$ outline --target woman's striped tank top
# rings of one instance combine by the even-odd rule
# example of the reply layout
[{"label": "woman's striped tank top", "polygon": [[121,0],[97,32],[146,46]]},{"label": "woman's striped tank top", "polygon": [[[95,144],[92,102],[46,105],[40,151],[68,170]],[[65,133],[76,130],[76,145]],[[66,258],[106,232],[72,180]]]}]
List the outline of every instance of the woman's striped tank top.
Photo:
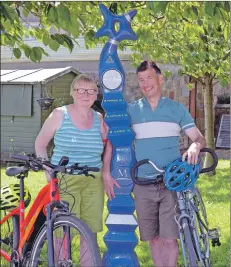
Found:
[{"label": "woman's striped tank top", "polygon": [[101,156],[103,152],[103,143],[100,131],[100,120],[98,114],[93,109],[94,115],[94,121],[92,129],[83,130],[76,128],[73,124],[70,117],[66,106],[63,106],[63,121],[60,129],[57,130],[54,137],[54,146],[53,154],[51,159],[51,163],[57,165],[63,155],[69,157],[69,161],[68,166],[77,163],[81,166],[86,165],[90,167],[95,167],[102,168],[102,163]]}]

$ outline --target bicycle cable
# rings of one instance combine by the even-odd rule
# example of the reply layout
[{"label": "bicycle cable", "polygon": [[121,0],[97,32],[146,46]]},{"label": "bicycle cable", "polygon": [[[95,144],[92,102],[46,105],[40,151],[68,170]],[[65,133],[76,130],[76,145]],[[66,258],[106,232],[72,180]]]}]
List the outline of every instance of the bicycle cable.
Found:
[{"label": "bicycle cable", "polygon": [[[67,182],[65,178],[65,174],[61,174],[61,176],[58,186],[60,193],[61,196],[62,194],[63,193],[67,193],[65,194],[70,195],[73,199],[73,203],[71,208],[70,211],[71,212],[74,206],[76,201],[75,200],[75,196],[71,194],[71,193],[66,190],[68,190],[67,187]],[[64,180],[66,186],[65,189],[61,188],[62,184],[62,180]]]}]

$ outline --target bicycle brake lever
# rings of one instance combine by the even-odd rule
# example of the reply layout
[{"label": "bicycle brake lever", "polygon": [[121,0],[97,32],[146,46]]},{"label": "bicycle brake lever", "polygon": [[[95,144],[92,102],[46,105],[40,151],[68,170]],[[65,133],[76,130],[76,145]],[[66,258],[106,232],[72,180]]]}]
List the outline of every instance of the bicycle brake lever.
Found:
[{"label": "bicycle brake lever", "polygon": [[83,170],[85,171],[82,171],[85,176],[90,176],[94,178],[95,180],[95,176],[93,174],[89,174],[87,170]]},{"label": "bicycle brake lever", "polygon": [[86,176],[90,176],[94,178],[95,180],[95,176],[93,174],[89,174]]}]

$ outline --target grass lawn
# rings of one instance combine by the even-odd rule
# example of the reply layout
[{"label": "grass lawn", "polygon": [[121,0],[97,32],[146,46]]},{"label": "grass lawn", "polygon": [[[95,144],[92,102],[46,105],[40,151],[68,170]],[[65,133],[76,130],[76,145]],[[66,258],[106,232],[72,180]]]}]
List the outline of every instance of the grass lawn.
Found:
[{"label": "grass lawn", "polygon": [[[216,176],[212,177],[201,175],[198,181],[198,185],[206,207],[210,228],[216,227],[220,227],[221,236],[220,240],[222,244],[220,247],[211,248],[212,267],[223,267],[230,266],[230,195],[230,161],[226,160],[220,160],[217,168],[217,172]],[[33,198],[37,195],[38,191],[45,185],[45,177],[43,173],[39,173],[31,172],[29,178],[25,180],[25,184],[29,187]],[[148,244],[139,242],[135,250],[138,256],[141,266],[144,267],[153,266],[149,250]],[[18,182],[18,180],[14,178],[8,177],[5,174],[5,169],[1,169],[1,187],[10,183]],[[98,235],[100,249],[102,254],[106,251],[106,247],[104,243],[103,238],[107,230],[106,226],[104,226],[103,232]],[[108,214],[106,204],[105,201],[104,220]],[[183,266],[182,258],[180,256],[178,266]],[[137,235],[139,236],[138,228],[137,230]]]}]

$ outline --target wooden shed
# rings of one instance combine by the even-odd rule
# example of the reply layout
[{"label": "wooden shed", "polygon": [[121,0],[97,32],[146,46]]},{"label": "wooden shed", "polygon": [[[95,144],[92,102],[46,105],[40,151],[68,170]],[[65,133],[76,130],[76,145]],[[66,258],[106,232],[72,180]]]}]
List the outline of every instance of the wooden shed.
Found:
[{"label": "wooden shed", "polygon": [[[34,143],[44,121],[54,108],[66,104],[72,103],[72,99],[70,95],[70,86],[73,80],[73,79],[81,73],[71,67],[64,68],[41,69],[25,70],[1,70],[1,160],[4,161],[8,159],[10,153],[14,152],[18,153],[22,152],[29,153],[35,153]],[[42,110],[37,100],[44,97],[51,97],[55,99],[51,107],[47,110]]]}]

